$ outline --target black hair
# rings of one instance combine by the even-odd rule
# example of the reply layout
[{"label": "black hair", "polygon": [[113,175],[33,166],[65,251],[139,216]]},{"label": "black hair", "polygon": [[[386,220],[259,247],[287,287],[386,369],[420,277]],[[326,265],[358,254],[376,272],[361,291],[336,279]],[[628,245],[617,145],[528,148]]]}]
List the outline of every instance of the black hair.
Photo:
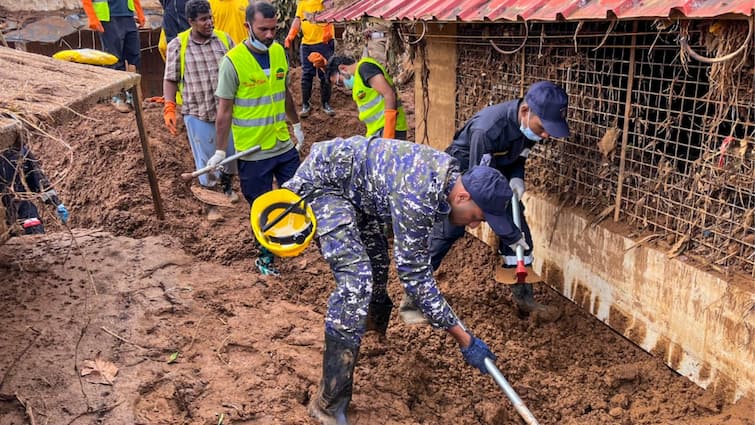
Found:
[{"label": "black hair", "polygon": [[267,2],[261,1],[256,1],[251,3],[250,3],[246,10],[246,20],[249,24],[253,23],[255,15],[259,13],[266,19],[275,18],[277,13],[276,7],[271,4]]},{"label": "black hair", "polygon": [[186,2],[185,9],[185,15],[188,20],[195,20],[199,15],[211,12],[210,3],[206,0],[190,0]]},{"label": "black hair", "polygon": [[343,56],[335,55],[328,59],[328,63],[325,71],[326,77],[328,79],[339,71],[338,67],[341,65],[349,65],[354,64],[357,60],[347,56]]}]

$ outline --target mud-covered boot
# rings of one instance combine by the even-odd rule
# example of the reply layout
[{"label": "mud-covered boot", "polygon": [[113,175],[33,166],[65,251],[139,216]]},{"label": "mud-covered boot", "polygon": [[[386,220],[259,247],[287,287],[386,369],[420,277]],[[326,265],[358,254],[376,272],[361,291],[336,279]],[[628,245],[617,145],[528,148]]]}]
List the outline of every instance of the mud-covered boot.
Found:
[{"label": "mud-covered boot", "polygon": [[386,301],[380,302],[370,302],[366,323],[366,331],[377,331],[383,338],[387,331],[391,313],[394,305],[390,299],[386,297]]},{"label": "mud-covered boot", "polygon": [[525,317],[529,316],[532,321],[536,323],[546,323],[555,321],[560,318],[562,312],[559,308],[539,303],[534,299],[532,285],[530,284],[515,284],[511,286],[514,301],[521,317]]},{"label": "mud-covered boot", "polygon": [[232,174],[220,173],[220,181],[222,190],[231,203],[235,203],[239,201],[239,196],[233,191],[233,187],[232,182],[233,176]]},{"label": "mud-covered boot", "polygon": [[429,322],[412,298],[405,294],[404,293],[399,309],[399,314],[403,322],[408,325],[428,324]]},{"label": "mud-covered boot", "polygon": [[302,101],[302,108],[299,114],[299,118],[305,118],[309,116],[311,111],[310,101],[312,89],[312,81],[308,80],[302,79],[301,83]]},{"label": "mud-covered boot", "polygon": [[358,355],[359,347],[337,337],[332,336],[325,333],[325,351],[323,357],[323,372],[319,388],[316,394],[309,402],[308,411],[310,415],[324,425],[348,425],[346,412],[352,397],[353,383],[353,374]]}]

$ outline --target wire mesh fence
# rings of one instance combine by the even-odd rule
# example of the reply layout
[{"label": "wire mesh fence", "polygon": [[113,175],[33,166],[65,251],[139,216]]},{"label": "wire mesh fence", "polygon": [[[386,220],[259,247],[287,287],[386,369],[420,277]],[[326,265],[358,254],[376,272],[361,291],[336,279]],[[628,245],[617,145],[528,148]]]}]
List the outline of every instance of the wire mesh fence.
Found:
[{"label": "wire mesh fence", "polygon": [[[520,97],[533,81],[550,80],[562,85],[570,96],[569,121],[572,137],[540,146],[528,162],[527,177],[529,187],[558,195],[562,202],[583,208],[602,218],[611,217],[635,227],[666,246],[669,257],[684,255],[721,272],[755,275],[755,94],[755,37],[748,38],[748,21],[731,20],[672,23],[668,21],[649,21],[531,24],[526,37],[522,24],[464,25],[458,30],[457,101],[457,128],[484,106]],[[679,36],[688,34],[691,45],[713,57],[730,52],[747,42],[744,53],[731,60],[713,65],[690,60],[680,47]],[[500,54],[487,41],[492,39],[504,51],[524,46],[514,54]]]}]

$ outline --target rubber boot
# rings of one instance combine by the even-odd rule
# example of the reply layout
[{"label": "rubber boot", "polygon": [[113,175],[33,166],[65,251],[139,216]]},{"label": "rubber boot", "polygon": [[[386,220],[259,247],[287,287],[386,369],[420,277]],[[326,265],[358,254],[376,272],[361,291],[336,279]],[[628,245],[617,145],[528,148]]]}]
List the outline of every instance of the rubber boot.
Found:
[{"label": "rubber boot", "polygon": [[319,389],[308,405],[308,411],[310,415],[324,425],[348,425],[346,412],[352,397],[353,383],[353,374],[358,355],[359,347],[339,338],[325,333],[325,351],[323,357],[323,371]]},{"label": "rubber boot", "polygon": [[403,322],[408,325],[428,324],[429,322],[412,298],[405,294],[404,293],[399,309],[399,314]]},{"label": "rubber boot", "polygon": [[394,305],[388,297],[386,302],[370,302],[366,323],[366,331],[377,331],[382,337],[386,334],[392,310]]},{"label": "rubber boot", "polygon": [[233,174],[220,173],[220,181],[222,190],[231,203],[235,203],[239,201],[239,196],[233,190],[232,182],[233,180]]},{"label": "rubber boot", "polygon": [[555,306],[551,306],[539,303],[534,298],[532,284],[517,284],[511,285],[512,295],[520,316],[525,317],[529,316],[532,321],[539,323],[546,323],[556,321],[561,315],[561,310]]},{"label": "rubber boot", "polygon": [[320,88],[321,92],[321,98],[322,102],[323,110],[328,116],[334,116],[335,112],[330,104],[331,92],[331,85],[324,78],[321,82]]},{"label": "rubber boot", "polygon": [[299,113],[300,118],[305,118],[309,116],[311,110],[310,101],[312,89],[312,81],[310,80],[302,79],[301,83],[302,99],[302,109]]}]

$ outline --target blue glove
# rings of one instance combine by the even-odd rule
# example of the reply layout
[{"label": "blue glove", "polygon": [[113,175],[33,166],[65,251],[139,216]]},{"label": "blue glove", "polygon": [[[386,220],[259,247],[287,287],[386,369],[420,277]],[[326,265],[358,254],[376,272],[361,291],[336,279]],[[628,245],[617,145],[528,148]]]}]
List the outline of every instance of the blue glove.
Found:
[{"label": "blue glove", "polygon": [[469,346],[460,350],[466,362],[470,365],[479,369],[484,374],[488,373],[484,362],[485,358],[489,358],[494,361],[498,358],[491,352],[491,350],[483,341],[471,335],[472,340]]},{"label": "blue glove", "polygon": [[56,208],[56,214],[63,224],[67,224],[66,223],[69,217],[69,212],[65,206],[61,203]]}]

